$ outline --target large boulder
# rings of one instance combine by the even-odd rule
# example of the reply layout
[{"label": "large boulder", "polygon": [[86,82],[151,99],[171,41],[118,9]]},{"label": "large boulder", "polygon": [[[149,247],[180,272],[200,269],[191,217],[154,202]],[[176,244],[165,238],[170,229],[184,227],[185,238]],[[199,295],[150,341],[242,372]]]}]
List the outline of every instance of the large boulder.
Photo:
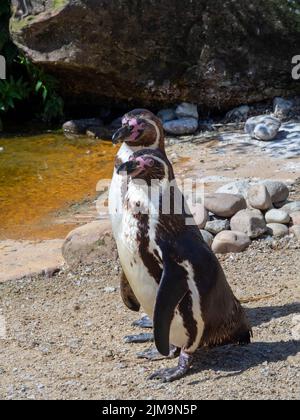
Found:
[{"label": "large boulder", "polygon": [[231,217],[239,211],[248,207],[246,201],[242,195],[226,194],[225,193],[221,194],[216,193],[214,194],[206,194],[204,202],[206,209],[212,213],[217,216],[226,218]]},{"label": "large boulder", "polygon": [[251,243],[250,238],[245,234],[240,232],[228,231],[223,231],[216,236],[212,245],[212,250],[217,254],[235,253],[239,253],[244,251],[248,248]]},{"label": "large boulder", "polygon": [[238,2],[234,0],[217,0],[209,2],[205,0],[97,0],[31,0],[32,5],[31,16],[12,20],[11,30],[13,38],[22,51],[36,63],[61,80],[61,94],[72,102],[91,104],[118,101],[130,106],[134,104],[147,105],[187,102],[200,104],[202,108],[228,110],[240,105],[300,92],[300,84],[291,77],[292,67],[292,57],[299,54],[298,44],[300,28],[297,2],[288,0],[274,0]]}]

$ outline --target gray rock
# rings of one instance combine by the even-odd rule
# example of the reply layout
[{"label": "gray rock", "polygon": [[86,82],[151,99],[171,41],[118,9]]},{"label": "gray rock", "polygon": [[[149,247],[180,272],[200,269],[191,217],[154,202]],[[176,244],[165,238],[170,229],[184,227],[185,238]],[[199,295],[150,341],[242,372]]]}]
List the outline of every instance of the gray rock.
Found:
[{"label": "gray rock", "polygon": [[287,100],[283,98],[279,97],[278,97],[274,99],[273,105],[274,115],[276,118],[283,119],[288,117],[292,110],[294,106],[294,104],[292,100]]},{"label": "gray rock", "polygon": [[215,192],[217,193],[221,193],[237,195],[242,195],[246,200],[248,193],[248,192],[251,186],[251,181],[249,180],[242,180],[238,181],[232,182],[221,187]]},{"label": "gray rock", "polygon": [[300,225],[295,225],[291,227],[289,232],[291,232],[289,233],[295,237],[300,241]]},{"label": "gray rock", "polygon": [[103,123],[102,120],[96,118],[92,118],[90,119],[70,120],[63,124],[63,130],[66,135],[79,135],[86,134],[87,130],[91,128],[95,129],[95,127],[99,129],[103,127]]},{"label": "gray rock", "polygon": [[221,217],[230,218],[239,211],[248,207],[246,201],[242,195],[227,194],[216,193],[214,194],[206,194],[204,204],[206,209],[215,215]]},{"label": "gray rock", "polygon": [[100,260],[104,258],[110,258],[116,253],[115,244],[112,238],[111,231],[111,225],[110,221],[102,220],[104,221],[94,222],[90,223],[74,230],[68,235],[63,245],[62,250],[63,256],[68,265],[72,268],[76,268],[79,264],[92,264],[96,259]]},{"label": "gray rock", "polygon": [[187,103],[181,103],[176,109],[175,113],[178,119],[187,118],[192,118],[197,120],[198,122],[199,116],[197,107],[198,106],[193,104]]},{"label": "gray rock", "polygon": [[262,213],[258,210],[246,209],[247,210],[242,210],[235,215],[231,220],[231,230],[244,233],[252,239],[258,238],[265,233],[267,229],[265,220]]},{"label": "gray rock", "polygon": [[290,214],[295,212],[300,211],[300,201],[296,201],[287,204],[282,207],[281,210],[284,211],[290,215]]},{"label": "gray rock", "polygon": [[293,225],[300,225],[300,211],[297,211],[292,213],[291,212],[290,217],[292,220]]},{"label": "gray rock", "polygon": [[273,139],[276,137],[281,126],[281,121],[271,116],[262,115],[264,116],[258,116],[248,119],[245,125],[245,132],[255,139],[264,141],[268,141]]},{"label": "gray rock", "polygon": [[246,120],[250,111],[250,107],[247,105],[242,105],[242,106],[235,108],[227,113],[225,119],[226,122],[241,122]]},{"label": "gray rock", "polygon": [[217,254],[236,253],[242,252],[248,248],[251,243],[251,239],[245,234],[240,232],[228,231],[223,231],[218,234],[215,238],[212,246],[212,250]]},{"label": "gray rock", "polygon": [[266,186],[262,184],[257,184],[259,185],[255,185],[251,186],[248,192],[247,198],[250,206],[255,209],[262,210],[268,210],[272,208],[273,206],[270,194],[269,193]]},{"label": "gray rock", "polygon": [[157,115],[163,123],[175,120],[177,119],[177,116],[174,109],[166,109],[159,111]]},{"label": "gray rock", "polygon": [[230,228],[230,224],[229,220],[220,220],[216,219],[206,223],[205,230],[207,231],[214,235],[215,235],[221,232],[222,231],[231,229]]},{"label": "gray rock", "polygon": [[280,224],[289,224],[290,220],[290,216],[285,212],[281,210],[275,209],[271,209],[273,210],[268,211],[265,216],[266,222],[268,224],[273,224],[271,223]]},{"label": "gray rock", "polygon": [[267,233],[271,235],[276,238],[281,238],[286,236],[289,234],[289,230],[287,226],[282,224],[276,223],[271,223],[267,225]]},{"label": "gray rock", "polygon": [[163,128],[164,126],[165,133],[177,136],[183,135],[192,134],[196,132],[198,128],[198,120],[197,120],[193,118],[182,118],[180,119],[171,121],[164,123]]},{"label": "gray rock", "polygon": [[189,208],[193,209],[193,214],[196,224],[199,228],[200,229],[204,229],[205,226],[209,219],[209,215],[207,210],[205,208],[201,203],[198,203]]},{"label": "gray rock", "polygon": [[289,190],[286,184],[280,181],[268,180],[267,180],[260,182],[264,185],[265,185],[271,197],[272,203],[276,203],[284,201],[289,197]]},{"label": "gray rock", "polygon": [[209,232],[205,230],[202,230],[200,231],[205,242],[211,249],[212,245],[214,239],[213,235]]}]

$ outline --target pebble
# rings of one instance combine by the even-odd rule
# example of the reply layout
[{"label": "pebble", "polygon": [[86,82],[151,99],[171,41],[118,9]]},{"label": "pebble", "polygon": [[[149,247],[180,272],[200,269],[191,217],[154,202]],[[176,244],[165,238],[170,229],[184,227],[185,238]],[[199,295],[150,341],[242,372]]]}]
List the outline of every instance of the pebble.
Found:
[{"label": "pebble", "polygon": [[230,218],[239,211],[247,208],[247,204],[243,196],[239,195],[227,194],[223,193],[217,193],[213,194],[209,194],[205,196],[205,200],[204,202],[206,209],[217,216],[221,217]]},{"label": "pebble", "polygon": [[261,183],[266,186],[267,189],[271,197],[272,203],[276,203],[283,202],[288,199],[289,195],[289,190],[286,184],[280,181],[269,180],[265,180],[261,182]]},{"label": "pebble", "polygon": [[216,219],[206,223],[205,230],[207,231],[214,235],[216,235],[221,232],[225,230],[229,230],[230,228],[230,224],[229,220],[220,220]]},{"label": "pebble", "polygon": [[217,193],[221,193],[237,195],[242,195],[246,200],[248,192],[251,186],[251,181],[249,180],[241,180],[239,181],[235,181],[227,184],[219,188],[216,192]]},{"label": "pebble", "polygon": [[255,209],[262,210],[268,210],[272,208],[273,206],[271,197],[268,191],[266,186],[262,184],[257,184],[259,185],[254,185],[249,188],[247,199],[248,197],[248,202],[251,207]]},{"label": "pebble", "polygon": [[227,113],[225,119],[226,122],[239,122],[243,121],[247,118],[250,111],[250,107],[247,105],[243,105],[236,108],[235,108]]},{"label": "pebble", "polygon": [[300,240],[300,225],[295,225],[291,227],[290,230],[290,234],[291,234],[298,240]]},{"label": "pebble", "polygon": [[281,126],[280,120],[271,116],[264,115],[262,116],[258,116],[248,119],[245,125],[245,132],[255,139],[265,141],[273,140],[277,135]]},{"label": "pebble", "polygon": [[118,290],[114,287],[106,287],[105,289],[104,287],[104,292],[107,293],[114,293]]},{"label": "pebble", "polygon": [[247,210],[242,210],[235,215],[231,220],[231,230],[234,231],[241,232],[247,235],[252,239],[257,238],[261,236],[265,233],[267,229],[266,225],[265,220],[262,213],[258,210],[246,209]]},{"label": "pebble", "polygon": [[281,210],[273,209],[266,213],[265,217],[267,224],[277,223],[280,224],[288,224],[290,221],[290,216],[285,212]]},{"label": "pebble", "polygon": [[201,233],[204,240],[207,245],[211,248],[213,243],[214,239],[213,235],[209,232],[205,230],[200,230]]},{"label": "pebble", "polygon": [[269,223],[271,224],[267,224],[267,230],[268,234],[269,234],[276,238],[282,238],[288,235],[289,234],[289,230],[287,226],[283,224],[275,223]]},{"label": "pebble", "polygon": [[165,133],[177,136],[183,135],[192,134],[196,132],[198,128],[198,120],[197,120],[193,118],[182,118],[180,119],[171,121],[164,123],[163,128],[164,126]]},{"label": "pebble", "polygon": [[278,97],[276,99],[275,97],[273,104],[274,116],[277,118],[282,119],[288,117],[294,106],[293,101],[284,99],[285,98]]},{"label": "pebble", "polygon": [[282,207],[281,210],[284,211],[290,215],[295,212],[296,212],[300,211],[300,201],[296,201],[287,204]]},{"label": "pebble", "polygon": [[251,243],[251,239],[245,234],[240,232],[228,231],[223,231],[218,234],[215,238],[213,242],[212,249],[215,253],[220,254],[233,253],[237,253],[245,251],[249,247]]},{"label": "pebble", "polygon": [[176,109],[175,113],[177,117],[177,118],[181,119],[182,118],[192,118],[197,120],[198,122],[199,116],[197,105],[188,103],[181,103]]},{"label": "pebble", "polygon": [[292,219],[293,225],[300,225],[300,211],[295,211],[297,212],[294,212],[290,214],[290,218]]}]

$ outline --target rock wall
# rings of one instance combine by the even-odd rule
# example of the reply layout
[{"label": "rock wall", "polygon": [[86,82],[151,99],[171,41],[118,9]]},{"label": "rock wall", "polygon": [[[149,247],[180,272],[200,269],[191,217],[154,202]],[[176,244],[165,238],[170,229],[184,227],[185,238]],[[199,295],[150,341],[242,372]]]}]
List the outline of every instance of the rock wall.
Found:
[{"label": "rock wall", "polygon": [[123,102],[129,105],[159,106],[183,101],[194,102],[205,108],[225,110],[243,103],[250,103],[268,99],[278,95],[284,96],[300,92],[300,83],[292,80],[292,57],[300,53],[298,40],[300,33],[299,2],[292,0],[214,0],[31,0],[31,13],[35,16],[12,20],[12,35],[17,44],[35,63],[40,64],[62,81],[62,95],[70,102],[84,103]]}]

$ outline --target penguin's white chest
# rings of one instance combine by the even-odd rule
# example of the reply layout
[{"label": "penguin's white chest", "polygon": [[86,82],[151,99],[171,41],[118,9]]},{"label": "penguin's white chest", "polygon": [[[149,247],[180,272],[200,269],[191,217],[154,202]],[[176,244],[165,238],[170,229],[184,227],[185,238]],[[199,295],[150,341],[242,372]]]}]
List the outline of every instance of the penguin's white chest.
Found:
[{"label": "penguin's white chest", "polygon": [[[121,265],[135,295],[146,313],[152,318],[158,290],[158,285],[155,279],[151,276],[140,255],[139,244],[137,236],[139,231],[138,220],[128,211],[124,211],[121,226],[116,238]],[[155,247],[154,243],[151,247]]]}]

